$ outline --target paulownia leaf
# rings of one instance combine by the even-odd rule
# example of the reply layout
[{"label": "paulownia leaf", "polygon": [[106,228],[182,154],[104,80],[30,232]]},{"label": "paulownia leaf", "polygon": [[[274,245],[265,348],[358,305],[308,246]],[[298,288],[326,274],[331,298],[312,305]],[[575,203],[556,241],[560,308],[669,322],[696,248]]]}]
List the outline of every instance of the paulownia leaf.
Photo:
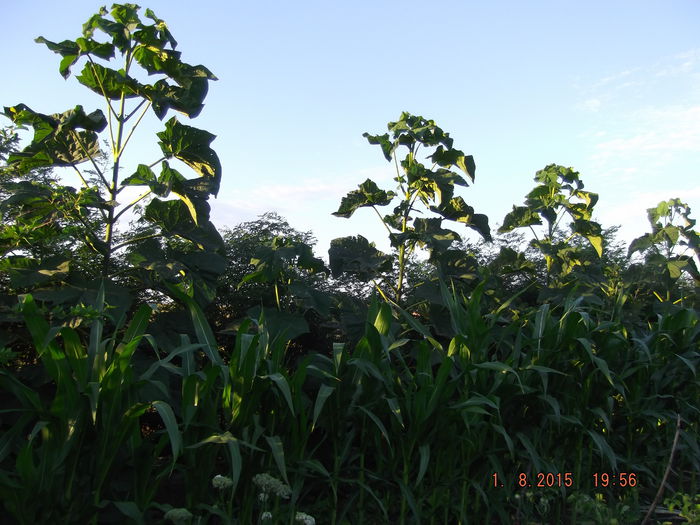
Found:
[{"label": "paulownia leaf", "polygon": [[451,230],[442,228],[441,225],[442,219],[436,218],[415,218],[413,225],[416,236],[419,243],[426,246],[432,251],[442,251],[447,250],[453,241],[462,239],[457,233]]},{"label": "paulownia leaf", "polygon": [[490,241],[491,239],[490,229],[488,223],[488,217],[483,214],[475,214],[473,207],[467,205],[461,196],[450,199],[446,205],[438,207],[432,206],[429,208],[447,219],[462,223],[480,233],[484,239]]},{"label": "paulownia leaf", "polygon": [[114,46],[109,43],[98,42],[88,38],[79,38],[75,41],[65,40],[59,43],[52,42],[41,36],[35,39],[35,43],[42,43],[46,45],[48,49],[62,56],[63,58],[60,63],[59,70],[62,76],[66,79],[70,74],[70,68],[81,56],[91,54],[104,59],[111,59],[114,55]]},{"label": "paulownia leaf", "polygon": [[128,36],[130,32],[127,26],[121,23],[106,18],[108,11],[103,7],[83,25],[83,34],[85,38],[92,38],[96,29],[100,30],[111,37],[113,45],[123,53],[126,53],[130,46],[130,40]]},{"label": "paulownia leaf", "polygon": [[647,249],[654,245],[653,239],[651,234],[647,233],[633,240],[630,244],[628,251],[628,257],[637,251],[642,252]]},{"label": "paulownia leaf", "polygon": [[503,221],[503,225],[499,228],[498,232],[503,233],[511,231],[516,228],[533,225],[538,225],[542,224],[541,220],[537,212],[527,207],[521,206],[513,206],[513,210],[506,215]]},{"label": "paulownia leaf", "polygon": [[26,257],[16,256],[11,256],[0,259],[0,270],[7,273],[13,288],[35,287],[39,285],[63,279],[67,276],[69,271],[70,261],[66,260],[60,256],[52,256],[40,261]]},{"label": "paulownia leaf", "polygon": [[358,236],[333,239],[329,250],[329,263],[332,276],[337,277],[343,273],[355,274],[360,280],[367,281],[379,272],[391,271],[392,265],[392,258],[377,250],[374,245],[362,236]]},{"label": "paulownia leaf", "polygon": [[681,276],[682,270],[688,266],[688,260],[678,259],[670,260],[666,263],[666,267],[669,273],[669,276],[673,279],[677,279]]},{"label": "paulownia leaf", "polygon": [[200,78],[210,80],[217,80],[216,76],[207,68],[202,65],[193,66],[180,60],[181,53],[177,51],[165,49],[152,45],[140,45],[134,52],[134,57],[139,64],[150,74],[165,74],[182,86],[187,87],[192,80],[196,78]]},{"label": "paulownia leaf", "polygon": [[152,45],[159,45],[161,48],[168,44],[174,49],[177,47],[177,43],[168,29],[166,24],[163,20],[156,16],[154,12],[150,9],[146,9],[145,16],[155,22],[155,25],[146,26],[142,26],[141,31],[134,31],[134,37],[136,41]]},{"label": "paulownia leaf", "polygon": [[457,233],[451,230],[441,228],[441,218],[415,218],[413,225],[414,227],[404,232],[390,235],[390,239],[392,246],[397,247],[405,244],[414,245],[417,243],[428,248],[431,252],[435,251],[440,252],[448,249],[452,242],[461,238]]},{"label": "paulownia leaf", "polygon": [[81,105],[61,114],[47,115],[35,112],[23,104],[12,107],[5,107],[5,113],[16,125],[31,125],[34,129],[34,136],[32,142],[20,152],[13,153],[8,156],[8,166],[23,174],[40,167],[55,166],[68,166],[80,163],[98,155],[100,150],[96,132],[102,131],[106,125],[106,119],[100,110],[86,115]]},{"label": "paulownia leaf", "polygon": [[178,235],[202,246],[206,249],[216,250],[223,246],[223,239],[209,219],[209,207],[206,201],[198,201],[194,203],[197,208],[198,224],[193,221],[189,207],[180,200],[163,201],[159,199],[154,199],[147,205],[144,217],[148,220],[158,225],[167,233]]},{"label": "paulownia leaf", "polygon": [[531,261],[527,259],[524,253],[515,251],[514,249],[504,246],[502,246],[498,255],[489,265],[491,267],[495,269],[500,274],[506,274],[522,272],[533,273],[535,272],[535,264]]},{"label": "paulownia leaf", "polygon": [[285,280],[285,274],[291,266],[306,269],[313,273],[327,270],[322,260],[313,256],[312,248],[305,243],[278,236],[268,245],[260,246],[251,260],[251,264],[256,266],[255,270],[244,277],[240,284],[248,282],[271,282],[277,280]]},{"label": "paulownia leaf", "polygon": [[139,6],[126,3],[128,4],[113,4],[111,11],[111,14],[115,21],[123,25],[131,32],[141,23],[137,13]]},{"label": "paulownia leaf", "polygon": [[161,120],[171,108],[182,113],[191,118],[198,116],[204,106],[203,101],[208,93],[208,84],[206,79],[200,78],[194,78],[186,88],[171,85],[164,79],[158,81],[151,85],[142,86],[141,94],[151,101],[153,110],[157,117]]},{"label": "paulownia leaf", "polygon": [[448,250],[431,257],[431,261],[437,264],[442,278],[446,278],[451,277],[467,279],[475,278],[478,270],[478,262],[474,257],[467,255],[463,250]]},{"label": "paulownia leaf", "polygon": [[78,81],[99,95],[103,95],[108,98],[114,100],[119,100],[123,94],[126,98],[133,98],[138,96],[142,90],[141,85],[133,78],[127,75],[122,71],[118,71],[104,67],[97,63],[89,62],[85,65],[80,75],[76,77]]},{"label": "paulownia leaf", "polygon": [[432,187],[433,193],[437,196],[439,205],[443,206],[447,205],[452,198],[454,193],[454,185],[467,186],[466,181],[456,173],[442,168],[435,171],[428,171],[427,176],[432,182]]},{"label": "paulownia leaf", "polygon": [[63,59],[60,64],[59,70],[62,76],[66,79],[70,74],[70,67],[76,62],[80,55],[80,49],[77,43],[69,40],[65,40],[59,43],[52,42],[41,36],[35,39],[35,43],[42,43],[46,45],[48,49],[61,55]]},{"label": "paulownia leaf", "polygon": [[371,179],[368,179],[360,185],[358,190],[351,191],[342,200],[338,211],[332,214],[339,217],[349,218],[359,207],[374,206],[383,206],[389,204],[396,194],[394,192],[381,190]]},{"label": "paulownia leaf", "polygon": [[[442,146],[438,146],[435,152],[429,158],[440,166],[443,167],[450,167],[455,165],[465,173],[473,183],[475,179],[475,163],[472,155],[465,155],[462,151],[455,149],[449,149],[445,150]],[[465,183],[460,185],[468,186]]]},{"label": "paulownia leaf", "polygon": [[174,157],[186,163],[202,177],[201,185],[198,189],[217,196],[221,178],[221,166],[218,156],[209,144],[217,137],[207,131],[181,124],[173,117],[167,122],[165,131],[157,133],[160,139],[159,144],[164,154],[168,159]]},{"label": "paulownia leaf", "polygon": [[576,233],[585,237],[590,243],[596,251],[596,252],[600,258],[602,256],[603,246],[602,228],[597,222],[579,219],[576,219],[571,225],[571,230]]},{"label": "paulownia leaf", "polygon": [[381,146],[383,153],[388,162],[392,160],[392,155],[395,149],[396,149],[396,145],[389,140],[389,134],[379,135],[371,135],[365,132],[363,135],[367,139],[370,144],[375,145],[377,144]]}]

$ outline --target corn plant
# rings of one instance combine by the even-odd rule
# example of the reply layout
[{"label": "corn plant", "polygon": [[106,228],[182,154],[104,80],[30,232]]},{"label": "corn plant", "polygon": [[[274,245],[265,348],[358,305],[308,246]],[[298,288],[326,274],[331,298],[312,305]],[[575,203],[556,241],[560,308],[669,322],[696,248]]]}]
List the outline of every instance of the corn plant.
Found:
[{"label": "corn plant", "polygon": [[[103,291],[93,304],[95,317],[90,321],[89,341],[85,344],[76,330],[67,326],[50,326],[41,316],[31,294],[22,298],[21,309],[49,382],[37,392],[12,374],[0,369],[0,384],[12,400],[4,412],[10,415],[10,426],[4,424],[0,458],[2,469],[0,488],[7,511],[20,523],[35,523],[53,520],[95,522],[98,509],[113,500],[119,501],[127,494],[137,500],[153,488],[145,487],[123,493],[112,485],[114,478],[123,473],[124,462],[132,462],[142,444],[139,419],[150,407],[159,413],[169,435],[155,450],[161,450],[169,441],[174,459],[180,454],[181,444],[173,412],[165,394],[159,399],[144,399],[142,395],[144,385],[135,377],[132,360],[147,327],[152,308],[144,305],[136,313],[127,328],[123,318],[116,323],[117,330],[112,337],[104,334],[106,312]],[[153,381],[155,389],[163,386]]]}]

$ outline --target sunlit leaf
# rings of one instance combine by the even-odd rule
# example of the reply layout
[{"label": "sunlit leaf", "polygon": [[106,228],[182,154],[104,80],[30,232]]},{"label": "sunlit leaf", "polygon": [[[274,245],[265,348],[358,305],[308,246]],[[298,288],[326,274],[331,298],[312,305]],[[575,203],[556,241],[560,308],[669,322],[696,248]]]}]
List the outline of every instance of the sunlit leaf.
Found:
[{"label": "sunlit leaf", "polygon": [[332,214],[339,217],[349,218],[359,207],[374,206],[383,206],[389,204],[395,195],[395,192],[380,190],[376,184],[372,180],[368,179],[360,185],[358,190],[350,191],[342,200],[339,209]]},{"label": "sunlit leaf", "polygon": [[186,163],[203,178],[197,186],[197,190],[211,194],[217,195],[221,178],[221,166],[218,156],[210,146],[211,142],[215,139],[215,135],[203,130],[181,124],[174,117],[167,122],[165,131],[157,133],[160,139],[159,143],[164,155],[168,158],[174,157]]},{"label": "sunlit leaf", "polygon": [[79,82],[98,94],[113,100],[118,100],[123,96],[126,98],[138,97],[141,89],[140,85],[136,80],[120,71],[116,71],[112,69],[106,68],[97,63],[89,62],[85,65],[80,75],[76,76]]}]

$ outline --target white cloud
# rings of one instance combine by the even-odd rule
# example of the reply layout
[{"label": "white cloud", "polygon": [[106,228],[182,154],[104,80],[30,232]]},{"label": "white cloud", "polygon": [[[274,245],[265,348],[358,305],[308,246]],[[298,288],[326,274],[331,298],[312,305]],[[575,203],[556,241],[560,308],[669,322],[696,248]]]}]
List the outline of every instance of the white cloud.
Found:
[{"label": "white cloud", "polygon": [[601,101],[597,98],[592,98],[584,101],[581,105],[583,108],[589,111],[596,112],[600,109],[601,103]]},{"label": "white cloud", "polygon": [[683,153],[700,153],[700,105],[693,106],[675,106],[656,108],[652,107],[639,110],[628,116],[622,130],[612,133],[607,133],[613,137],[595,144],[592,158],[597,161],[608,161],[613,160],[622,161],[632,157],[637,158],[655,156],[659,161],[659,156],[666,157]]},{"label": "white cloud", "polygon": [[656,70],[655,77],[661,77],[683,75],[691,74],[700,64],[700,49],[694,49],[675,55],[669,63],[658,63],[652,68]]},{"label": "white cloud", "polygon": [[663,96],[671,96],[677,100],[680,93],[687,92],[687,103],[700,102],[700,49],[691,49],[680,53],[664,57],[648,65],[628,68],[620,72],[598,79],[577,79],[574,87],[579,94],[580,99],[575,107],[597,113],[603,106],[610,111],[619,111],[638,101],[646,101]]}]

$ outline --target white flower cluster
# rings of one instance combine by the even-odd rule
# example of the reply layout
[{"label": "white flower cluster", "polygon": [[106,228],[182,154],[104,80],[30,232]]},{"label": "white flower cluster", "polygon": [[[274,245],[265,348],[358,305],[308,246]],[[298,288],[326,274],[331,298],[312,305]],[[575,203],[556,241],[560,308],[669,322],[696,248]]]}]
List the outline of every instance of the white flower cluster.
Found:
[{"label": "white flower cluster", "polygon": [[185,508],[174,508],[168,511],[167,511],[164,517],[165,519],[170,521],[176,525],[187,525],[190,521],[193,515]]},{"label": "white flower cluster", "polygon": [[290,487],[279,480],[265,473],[261,473],[253,477],[253,482],[261,489],[263,494],[273,494],[284,499],[289,499],[292,493],[292,491]]},{"label": "white flower cluster", "polygon": [[272,513],[268,511],[266,511],[261,514],[260,519],[261,521],[272,520]]},{"label": "white flower cluster", "polygon": [[212,484],[215,489],[222,490],[229,488],[233,486],[233,481],[231,478],[221,475],[216,475],[212,480]]},{"label": "white flower cluster", "polygon": [[303,525],[315,525],[315,519],[311,516],[305,513],[301,512],[297,512],[295,516],[295,521],[303,523]]}]

